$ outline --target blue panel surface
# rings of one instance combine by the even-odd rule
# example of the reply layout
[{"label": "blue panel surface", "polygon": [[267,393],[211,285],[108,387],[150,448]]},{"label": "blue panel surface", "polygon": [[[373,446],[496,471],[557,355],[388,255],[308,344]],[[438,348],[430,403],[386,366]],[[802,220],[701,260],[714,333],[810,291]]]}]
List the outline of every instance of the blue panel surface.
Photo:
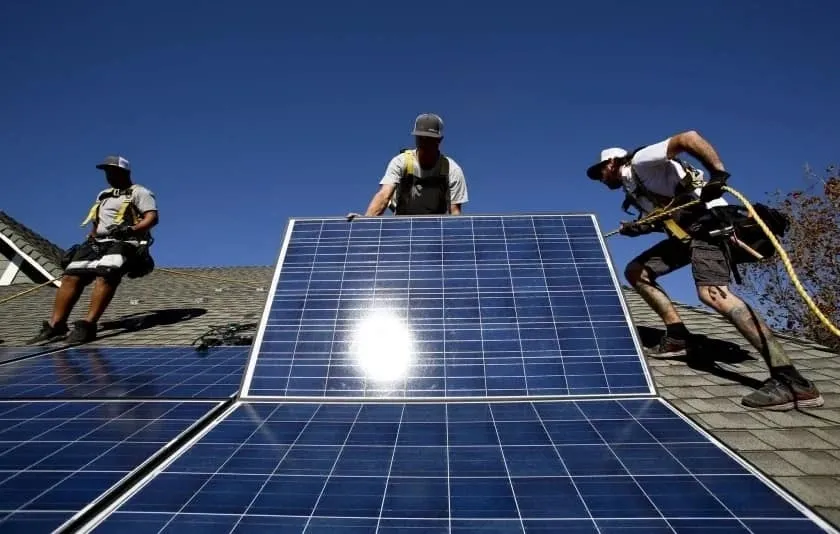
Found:
[{"label": "blue panel surface", "polygon": [[0,532],[49,532],[69,519],[193,424],[218,404],[207,402],[178,403],[174,402],[47,402],[0,402]]},{"label": "blue panel surface", "polygon": [[45,350],[49,350],[42,347],[12,347],[0,346],[0,363],[6,362],[12,360],[41,352]]},{"label": "blue panel surface", "polygon": [[122,398],[173,398],[218,399],[232,397],[239,388],[249,351],[249,347],[217,347],[201,353],[190,347],[98,347],[93,345],[67,349],[60,352],[9,363],[0,367],[0,398]]},{"label": "blue panel surface", "polygon": [[96,533],[160,532],[175,533],[191,529],[206,532],[330,532],[555,532],[590,533],[639,532],[816,533],[819,527],[658,400],[439,403],[242,404],[99,524]]},{"label": "blue panel surface", "polygon": [[587,215],[544,216],[384,218],[355,220],[294,220],[277,282],[270,296],[270,310],[261,327],[262,336],[247,396],[392,397],[556,396],[652,393],[651,388],[593,219]]}]

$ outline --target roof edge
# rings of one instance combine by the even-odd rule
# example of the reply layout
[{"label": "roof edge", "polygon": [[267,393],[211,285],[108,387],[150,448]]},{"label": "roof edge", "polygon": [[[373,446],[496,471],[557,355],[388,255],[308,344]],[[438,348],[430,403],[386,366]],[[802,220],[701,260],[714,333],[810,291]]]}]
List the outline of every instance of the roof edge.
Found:
[{"label": "roof edge", "polygon": [[0,238],[17,254],[21,257],[31,266],[44,275],[46,279],[57,287],[60,287],[61,281],[48,271],[47,269],[18,247],[14,240],[0,232]]}]

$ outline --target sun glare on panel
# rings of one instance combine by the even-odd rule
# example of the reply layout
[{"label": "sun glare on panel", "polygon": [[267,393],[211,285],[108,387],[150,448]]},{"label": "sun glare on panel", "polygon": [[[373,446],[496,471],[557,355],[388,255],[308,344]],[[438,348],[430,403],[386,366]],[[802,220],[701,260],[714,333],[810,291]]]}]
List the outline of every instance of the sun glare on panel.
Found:
[{"label": "sun glare on panel", "polygon": [[365,377],[370,380],[378,382],[391,382],[407,378],[413,353],[411,334],[406,324],[395,314],[388,310],[374,310],[358,324],[353,341],[353,354]]}]

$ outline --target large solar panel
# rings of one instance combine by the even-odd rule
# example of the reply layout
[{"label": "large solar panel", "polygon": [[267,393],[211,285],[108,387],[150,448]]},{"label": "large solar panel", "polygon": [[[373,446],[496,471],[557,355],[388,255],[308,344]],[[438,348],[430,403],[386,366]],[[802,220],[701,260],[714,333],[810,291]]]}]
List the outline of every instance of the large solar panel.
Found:
[{"label": "large solar panel", "polygon": [[248,347],[216,347],[200,353],[192,347],[101,347],[91,345],[67,349],[57,352],[0,365],[0,398],[187,398],[206,399],[231,397],[238,392],[248,352]]},{"label": "large solar panel", "polygon": [[291,221],[244,384],[244,397],[421,397],[426,398],[613,395],[651,393],[652,386],[594,218],[588,215],[550,215],[542,216],[502,216],[383,218],[355,220],[309,219]]},{"label": "large solar panel", "polygon": [[656,398],[643,400],[439,403],[416,402],[241,404],[93,529],[97,533],[152,532],[354,532],[501,532],[642,533],[703,532],[800,534],[822,532],[815,522]]},{"label": "large solar panel", "polygon": [[210,402],[138,402],[126,401],[92,402],[59,401],[29,402],[0,401],[0,532],[50,532],[97,500],[105,492],[192,426],[218,404]]}]

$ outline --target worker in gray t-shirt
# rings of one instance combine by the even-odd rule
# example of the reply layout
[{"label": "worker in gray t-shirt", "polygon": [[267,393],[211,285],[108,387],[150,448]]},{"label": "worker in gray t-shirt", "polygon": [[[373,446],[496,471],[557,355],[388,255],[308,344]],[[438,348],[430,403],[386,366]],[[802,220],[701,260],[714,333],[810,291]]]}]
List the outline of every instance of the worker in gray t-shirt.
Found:
[{"label": "worker in gray t-shirt", "polygon": [[[64,273],[56,297],[51,319],[43,322],[41,330],[29,343],[38,343],[62,337],[68,333],[67,342],[82,343],[95,339],[98,321],[113,297],[124,275],[138,277],[146,275],[153,269],[154,263],[149,252],[151,241],[151,229],[158,223],[158,211],[155,196],[148,188],[133,183],[129,161],[122,156],[109,156],[96,167],[104,171],[107,182],[111,187],[100,192],[82,225],[93,223],[87,240],[67,251],[63,263]],[[92,294],[89,310],[85,319],[76,321],[71,333],[66,323],[74,305],[84,288],[95,280],[96,284]]]}]

